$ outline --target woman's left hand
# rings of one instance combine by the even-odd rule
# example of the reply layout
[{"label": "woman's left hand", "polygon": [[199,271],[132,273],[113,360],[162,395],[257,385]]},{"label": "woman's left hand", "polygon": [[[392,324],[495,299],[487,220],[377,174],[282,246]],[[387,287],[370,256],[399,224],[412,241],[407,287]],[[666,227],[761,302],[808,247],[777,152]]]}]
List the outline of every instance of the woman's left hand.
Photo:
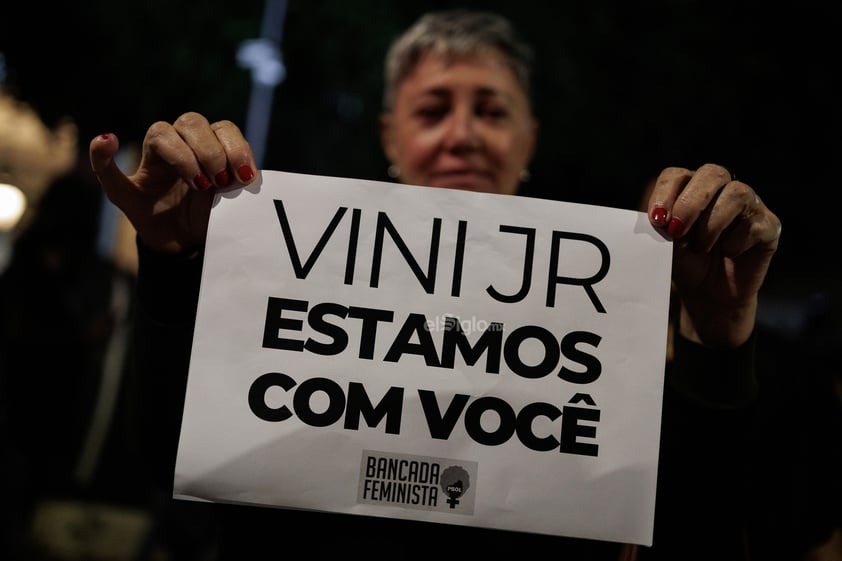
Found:
[{"label": "woman's left hand", "polygon": [[657,177],[648,201],[647,210],[651,223],[662,229],[674,240],[673,281],[681,306],[680,333],[689,339],[708,346],[732,348],[744,343],[751,335],[755,326],[759,290],[764,281],[772,258],[777,249],[781,230],[781,222],[750,186],[737,179],[722,165],[706,164],[694,171],[677,167],[666,168]]}]

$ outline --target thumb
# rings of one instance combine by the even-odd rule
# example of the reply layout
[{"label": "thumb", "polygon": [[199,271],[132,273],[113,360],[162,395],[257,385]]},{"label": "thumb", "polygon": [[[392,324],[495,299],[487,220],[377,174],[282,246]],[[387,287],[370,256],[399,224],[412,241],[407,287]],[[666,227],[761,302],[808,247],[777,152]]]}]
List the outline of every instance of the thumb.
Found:
[{"label": "thumb", "polygon": [[130,181],[117,165],[114,158],[119,148],[119,140],[115,134],[105,133],[92,139],[89,146],[89,156],[92,169],[98,180],[108,196],[113,200],[115,195],[119,193],[122,187],[126,187]]}]

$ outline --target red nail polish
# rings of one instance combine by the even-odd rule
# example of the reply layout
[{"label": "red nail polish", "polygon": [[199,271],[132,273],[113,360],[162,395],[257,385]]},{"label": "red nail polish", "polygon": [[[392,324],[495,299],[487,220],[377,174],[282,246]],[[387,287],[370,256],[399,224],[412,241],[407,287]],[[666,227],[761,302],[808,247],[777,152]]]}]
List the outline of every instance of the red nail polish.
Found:
[{"label": "red nail polish", "polygon": [[203,173],[201,172],[194,177],[194,182],[197,187],[201,190],[207,190],[211,185],[211,180]]},{"label": "red nail polish", "polygon": [[217,185],[222,186],[227,186],[230,182],[228,171],[224,169],[215,175],[215,181]]},{"label": "red nail polish", "polygon": [[254,176],[252,169],[247,165],[243,165],[238,168],[237,172],[239,177],[241,181],[247,181],[251,180]]},{"label": "red nail polish", "polygon": [[667,233],[670,237],[674,237],[682,230],[683,226],[683,222],[677,217],[673,217],[670,221],[667,228]]},{"label": "red nail polish", "polygon": [[665,208],[661,207],[655,207],[652,212],[652,219],[654,223],[658,226],[663,226],[666,222],[667,216],[667,212]]}]

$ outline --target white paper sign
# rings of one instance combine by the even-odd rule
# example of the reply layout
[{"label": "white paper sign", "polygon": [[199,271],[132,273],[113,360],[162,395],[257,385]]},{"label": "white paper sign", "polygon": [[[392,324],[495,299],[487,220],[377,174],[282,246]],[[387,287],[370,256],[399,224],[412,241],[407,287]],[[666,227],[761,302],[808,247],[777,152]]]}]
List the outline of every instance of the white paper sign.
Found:
[{"label": "white paper sign", "polygon": [[637,212],[527,198],[265,171],[256,184],[217,195],[210,221],[175,480],[175,498],[309,509],[607,540],[650,545],[652,539],[672,246]]}]

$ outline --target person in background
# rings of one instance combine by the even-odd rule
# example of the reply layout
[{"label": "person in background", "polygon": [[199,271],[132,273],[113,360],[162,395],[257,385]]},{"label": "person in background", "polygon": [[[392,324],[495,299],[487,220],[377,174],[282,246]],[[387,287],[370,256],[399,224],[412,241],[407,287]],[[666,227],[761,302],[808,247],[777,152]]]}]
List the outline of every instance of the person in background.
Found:
[{"label": "person in background", "polygon": [[[48,183],[29,222],[14,240],[10,261],[0,276],[0,454],[0,468],[3,482],[11,487],[3,496],[3,510],[9,509],[4,547],[15,552],[9,559],[29,559],[40,546],[33,541],[33,519],[47,501],[59,499],[93,499],[124,500],[134,491],[126,483],[131,479],[122,454],[119,422],[111,414],[116,407],[104,407],[109,396],[116,404],[123,372],[122,337],[128,328],[134,279],[98,250],[98,237],[104,197],[90,170],[73,170]],[[115,387],[113,394],[102,388]]]},{"label": "person in background", "polygon": [[[218,559],[270,559],[293,547],[304,547],[312,558],[329,558],[356,552],[369,558],[460,556],[500,558],[537,552],[578,560],[627,559],[748,559],[746,531],[746,441],[757,391],[754,350],[758,295],[778,246],[782,223],[751,186],[734,178],[724,166],[709,162],[697,167],[670,166],[658,174],[644,208],[652,224],[674,240],[673,295],[677,316],[672,359],[667,366],[654,540],[652,547],[378,518],[228,505],[201,505],[219,514]],[[138,263],[135,362],[129,396],[136,413],[134,444],[165,486],[171,486],[201,272],[202,254],[214,189],[253,183],[259,171],[250,147],[236,124],[187,111],[173,122],[154,122],[147,130],[137,171],[127,177],[114,162],[120,140],[109,132],[90,141],[90,162],[107,196],[124,212],[137,231]],[[530,80],[532,52],[504,17],[480,11],[446,11],[426,14],[393,44],[386,57],[384,107],[379,130],[392,177],[405,184],[516,195],[537,144],[538,122],[532,111]]]}]

